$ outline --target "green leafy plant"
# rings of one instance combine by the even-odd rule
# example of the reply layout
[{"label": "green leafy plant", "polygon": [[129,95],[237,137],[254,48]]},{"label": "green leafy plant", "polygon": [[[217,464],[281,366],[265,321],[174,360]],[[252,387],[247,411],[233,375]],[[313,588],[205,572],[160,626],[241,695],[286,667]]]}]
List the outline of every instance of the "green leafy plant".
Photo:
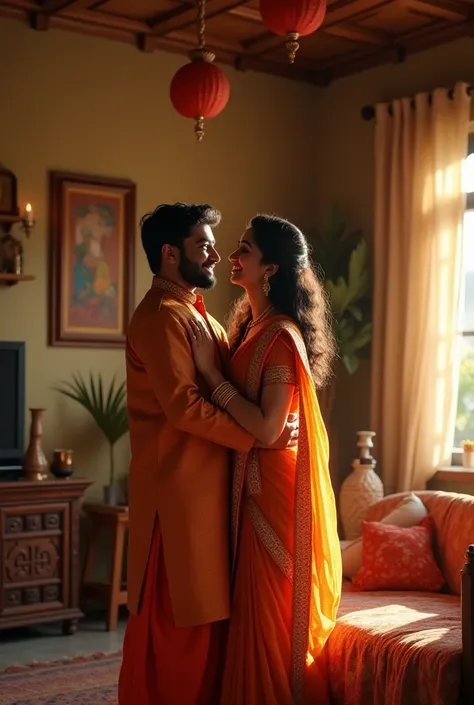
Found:
[{"label": "green leafy plant", "polygon": [[313,252],[312,256],[330,300],[333,316],[333,325],[340,358],[349,374],[353,374],[358,368],[362,356],[372,338],[372,328],[370,307],[371,277],[367,245],[361,230],[348,231],[346,221],[338,205],[334,204],[327,210],[323,228],[309,233],[309,237]]},{"label": "green leafy plant", "polygon": [[55,387],[56,391],[74,400],[90,413],[98,427],[106,437],[109,444],[110,472],[110,485],[114,484],[115,476],[114,447],[118,440],[129,431],[129,427],[126,403],[126,389],[125,382],[118,384],[114,377],[107,390],[100,373],[96,377],[90,372],[88,382],[84,380],[80,373],[72,374],[72,381],[63,382],[60,386]]}]

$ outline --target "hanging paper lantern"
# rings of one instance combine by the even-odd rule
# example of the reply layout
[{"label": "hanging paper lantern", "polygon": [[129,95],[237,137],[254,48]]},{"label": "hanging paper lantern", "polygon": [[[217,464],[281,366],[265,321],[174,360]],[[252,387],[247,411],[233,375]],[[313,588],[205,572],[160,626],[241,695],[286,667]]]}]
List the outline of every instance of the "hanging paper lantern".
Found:
[{"label": "hanging paper lantern", "polygon": [[214,117],[221,113],[228,103],[230,92],[230,84],[224,72],[218,67],[213,64],[215,54],[206,50],[198,49],[190,54],[191,62],[180,68],[173,78],[170,87],[170,98],[175,110],[185,118],[195,119],[195,131],[198,142],[204,138],[204,119]]},{"label": "hanging paper lantern", "polygon": [[316,31],[323,23],[326,13],[326,0],[260,0],[260,11],[264,24],[273,32],[278,35],[287,37],[286,47],[289,55],[290,63],[294,63],[296,53],[299,48],[298,40],[300,36],[306,36]]}]

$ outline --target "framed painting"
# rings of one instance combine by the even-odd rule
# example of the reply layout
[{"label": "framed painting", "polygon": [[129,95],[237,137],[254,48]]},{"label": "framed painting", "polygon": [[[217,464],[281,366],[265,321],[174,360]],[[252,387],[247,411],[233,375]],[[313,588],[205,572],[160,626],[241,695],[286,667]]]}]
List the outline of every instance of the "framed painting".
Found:
[{"label": "framed painting", "polygon": [[50,250],[50,346],[115,348],[124,346],[128,322],[133,310],[136,187],[132,181],[54,171],[50,173],[50,223],[51,227]]}]

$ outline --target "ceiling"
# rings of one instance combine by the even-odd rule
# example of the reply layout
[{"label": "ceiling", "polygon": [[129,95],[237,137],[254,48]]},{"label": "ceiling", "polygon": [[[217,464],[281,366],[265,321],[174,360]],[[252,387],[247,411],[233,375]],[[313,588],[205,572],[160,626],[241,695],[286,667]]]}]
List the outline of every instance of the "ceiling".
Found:
[{"label": "ceiling", "polygon": [[[402,62],[407,55],[466,36],[474,37],[474,0],[328,0],[327,16],[322,26],[315,34],[301,39],[295,65],[289,65],[285,47],[285,39],[267,31],[261,20],[257,0],[207,0],[206,38],[208,47],[217,53],[217,61],[231,65],[241,71],[250,70],[279,75],[323,86],[333,81],[378,65]],[[59,28],[134,44],[142,53],[163,50],[186,55],[196,44],[196,0],[0,0],[0,15],[26,22],[36,31]]]}]

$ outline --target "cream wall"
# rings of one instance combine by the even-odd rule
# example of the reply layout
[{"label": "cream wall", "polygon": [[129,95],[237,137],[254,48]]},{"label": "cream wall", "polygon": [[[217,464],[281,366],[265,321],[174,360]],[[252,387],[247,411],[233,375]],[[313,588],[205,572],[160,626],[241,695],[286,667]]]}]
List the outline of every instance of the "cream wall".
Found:
[{"label": "cream wall", "polygon": [[[319,216],[326,204],[335,199],[345,205],[350,223],[355,227],[362,227],[371,238],[373,208],[374,178],[374,153],[373,149],[374,121],[366,122],[359,116],[362,106],[390,100],[422,91],[429,91],[438,86],[452,87],[459,79],[474,84],[474,39],[464,39],[408,58],[405,63],[388,65],[341,80],[319,93],[313,129],[319,136],[314,155],[315,163],[315,219]],[[355,432],[369,426],[370,376],[370,363],[363,363],[358,373],[352,379],[342,372],[335,410],[335,422],[338,438],[338,461],[341,475],[348,474],[355,449]]]},{"label": "cream wall", "polygon": [[[84,411],[52,391],[52,386],[76,370],[86,373],[92,368],[110,378],[114,372],[124,375],[123,351],[52,348],[47,346],[48,224],[47,170],[57,169],[128,178],[137,182],[137,217],[161,202],[184,200],[192,202],[209,201],[222,210],[225,219],[216,234],[222,256],[228,255],[249,217],[259,210],[273,210],[298,222],[310,220],[316,174],[306,137],[312,133],[317,93],[316,88],[262,75],[236,73],[226,68],[233,89],[230,104],[223,115],[207,123],[207,136],[201,145],[195,143],[192,123],[177,116],[169,103],[168,88],[172,76],[185,58],[161,53],[146,55],[127,45],[59,31],[33,32],[15,21],[0,21],[0,64],[2,68],[2,101],[0,140],[0,161],[17,173],[21,205],[31,200],[38,224],[25,248],[26,268],[37,280],[0,290],[0,337],[5,340],[27,340],[27,406],[45,406],[44,449],[49,460],[54,446],[75,448],[77,473],[97,480],[89,496],[100,497],[100,486],[107,481],[108,456],[106,446]],[[208,296],[209,309],[222,320],[232,294],[226,279],[228,268],[221,265],[219,289]],[[150,275],[137,237],[135,294],[138,302],[150,283]],[[119,473],[125,474],[129,457],[126,439],[117,450]]]}]

